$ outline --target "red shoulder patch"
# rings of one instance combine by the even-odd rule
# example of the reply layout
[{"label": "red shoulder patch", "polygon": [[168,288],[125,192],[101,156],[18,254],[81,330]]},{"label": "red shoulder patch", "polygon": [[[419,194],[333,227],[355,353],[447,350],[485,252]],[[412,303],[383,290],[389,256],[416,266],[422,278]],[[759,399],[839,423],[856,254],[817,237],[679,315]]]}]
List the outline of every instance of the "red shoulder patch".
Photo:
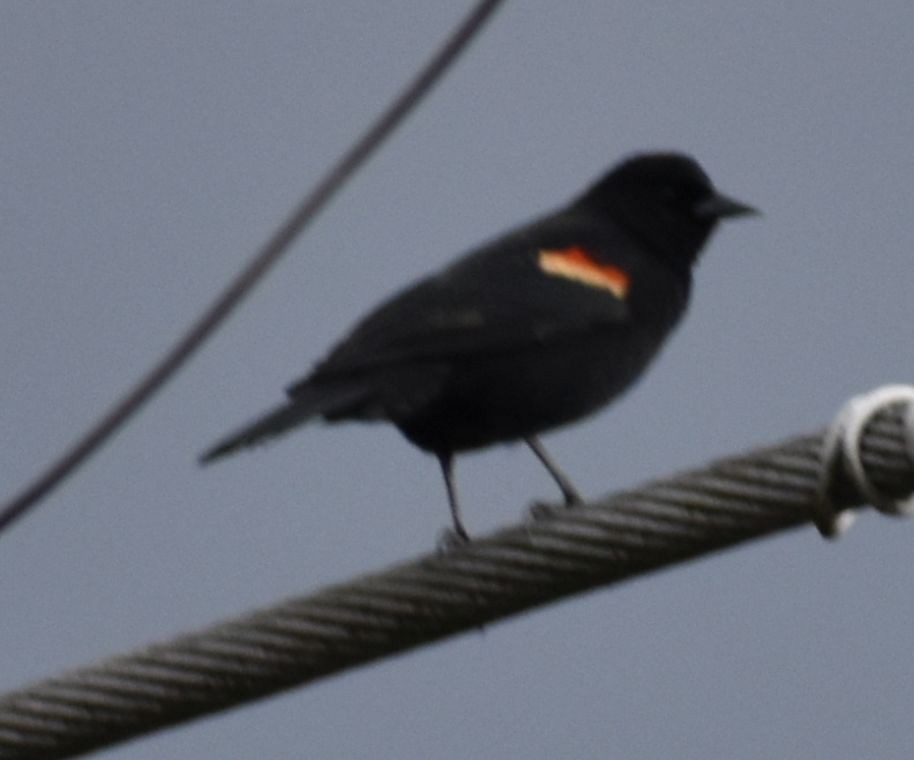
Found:
[{"label": "red shoulder patch", "polygon": [[598,262],[592,254],[582,247],[574,246],[562,249],[539,250],[538,265],[544,273],[554,276],[563,277],[591,287],[607,290],[621,300],[625,300],[630,284],[630,276],[620,268]]}]

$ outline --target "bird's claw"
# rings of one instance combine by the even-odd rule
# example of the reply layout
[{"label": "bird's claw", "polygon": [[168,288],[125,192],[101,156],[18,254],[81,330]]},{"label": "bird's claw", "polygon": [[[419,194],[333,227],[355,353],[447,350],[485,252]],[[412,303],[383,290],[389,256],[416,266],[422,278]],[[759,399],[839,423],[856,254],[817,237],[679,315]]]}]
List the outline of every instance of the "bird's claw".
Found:
[{"label": "bird's claw", "polygon": [[436,550],[439,555],[445,555],[450,554],[468,545],[471,540],[465,530],[458,530],[454,528],[445,528],[439,535],[436,544]]},{"label": "bird's claw", "polygon": [[576,491],[568,491],[564,493],[565,501],[563,506],[567,509],[576,508],[584,505],[585,501],[583,497]]},{"label": "bird's claw", "polygon": [[563,504],[550,503],[542,501],[534,501],[529,507],[527,512],[530,520],[534,522],[552,518],[557,515],[567,507]]},{"label": "bird's claw", "polygon": [[531,521],[538,521],[557,517],[567,510],[577,508],[583,505],[585,501],[577,494],[572,495],[566,495],[566,500],[562,503],[553,503],[542,501],[534,501],[528,509],[528,516]]}]

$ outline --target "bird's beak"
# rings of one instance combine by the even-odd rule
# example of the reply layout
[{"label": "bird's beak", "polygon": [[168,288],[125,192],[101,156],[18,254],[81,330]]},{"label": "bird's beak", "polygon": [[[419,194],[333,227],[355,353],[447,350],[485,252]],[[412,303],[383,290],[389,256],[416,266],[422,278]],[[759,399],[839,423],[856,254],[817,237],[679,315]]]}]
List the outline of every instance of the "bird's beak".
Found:
[{"label": "bird's beak", "polygon": [[711,196],[700,201],[694,206],[694,213],[698,216],[710,219],[717,219],[748,215],[758,215],[760,212],[754,208],[720,193],[716,193]]}]

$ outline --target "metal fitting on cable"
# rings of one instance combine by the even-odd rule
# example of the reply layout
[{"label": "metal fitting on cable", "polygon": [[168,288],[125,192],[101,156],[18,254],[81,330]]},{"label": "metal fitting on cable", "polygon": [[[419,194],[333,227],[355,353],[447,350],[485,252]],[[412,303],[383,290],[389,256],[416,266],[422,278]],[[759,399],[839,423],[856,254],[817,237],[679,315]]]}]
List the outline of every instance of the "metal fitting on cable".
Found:
[{"label": "metal fitting on cable", "polygon": [[822,465],[814,519],[821,534],[827,538],[838,538],[853,524],[857,514],[847,509],[837,509],[832,499],[831,490],[837,473],[842,470],[861,496],[876,509],[884,514],[895,516],[914,516],[914,493],[903,499],[890,498],[874,485],[862,462],[860,448],[861,441],[865,428],[878,412],[891,405],[903,403],[907,404],[904,420],[905,446],[910,461],[914,467],[914,385],[885,385],[865,394],[853,397],[841,408],[825,435],[822,450]]}]

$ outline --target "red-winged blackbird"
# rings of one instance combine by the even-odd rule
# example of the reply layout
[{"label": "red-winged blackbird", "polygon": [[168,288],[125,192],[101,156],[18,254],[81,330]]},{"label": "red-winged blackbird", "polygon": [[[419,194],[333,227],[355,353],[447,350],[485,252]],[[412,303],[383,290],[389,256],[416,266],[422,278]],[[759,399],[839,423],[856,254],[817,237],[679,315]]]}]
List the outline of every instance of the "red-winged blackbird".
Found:
[{"label": "red-winged blackbird", "polygon": [[391,422],[415,445],[438,456],[443,472],[456,534],[466,538],[458,507],[452,467],[455,453],[499,442],[524,440],[554,477],[568,505],[581,500],[576,489],[543,449],[535,435],[595,412],[627,388],[647,366],[686,309],[691,283],[691,267],[720,219],[752,213],[753,209],[717,192],[701,167],[692,158],[675,153],[641,154],[625,161],[565,207],[510,232],[404,290],[366,316],[307,377],[287,388],[288,400],[214,446],[200,457],[203,463],[280,434],[316,416],[328,420],[383,420]]}]

